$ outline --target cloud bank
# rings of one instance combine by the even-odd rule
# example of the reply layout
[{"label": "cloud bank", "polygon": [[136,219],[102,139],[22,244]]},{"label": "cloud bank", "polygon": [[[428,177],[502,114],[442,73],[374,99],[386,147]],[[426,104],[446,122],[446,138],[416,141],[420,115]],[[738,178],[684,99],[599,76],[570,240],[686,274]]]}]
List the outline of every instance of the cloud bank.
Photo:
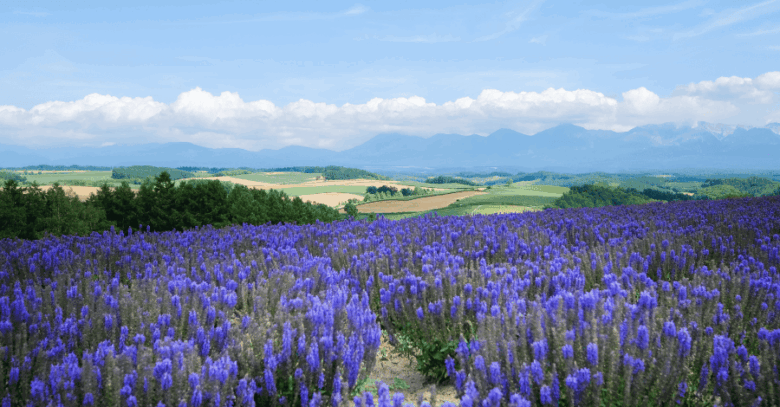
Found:
[{"label": "cloud bank", "polygon": [[185,141],[209,147],[233,147],[255,150],[296,145],[341,150],[352,147],[379,133],[395,132],[412,135],[429,136],[437,133],[488,134],[500,128],[509,128],[531,134],[562,123],[572,123],[591,129],[626,131],[640,125],[671,122],[692,124],[701,121],[756,125],[778,120],[777,104],[780,100],[780,72],[769,72],[753,78],[726,77],[678,86],[670,96],[663,97],[644,87],[624,91],[620,100],[589,89],[568,90],[550,88],[540,92],[519,92],[485,89],[476,98],[465,97],[439,104],[429,102],[418,96],[385,99],[375,98],[361,104],[345,104],[341,106],[302,99],[281,107],[268,100],[244,101],[238,93],[226,92],[216,95],[198,88],[181,93],[173,103],[167,104],[145,97],[134,98],[95,94],[70,102],[54,101],[36,105],[28,110],[14,106],[0,106],[0,143],[38,147],[65,145],[100,145]]}]

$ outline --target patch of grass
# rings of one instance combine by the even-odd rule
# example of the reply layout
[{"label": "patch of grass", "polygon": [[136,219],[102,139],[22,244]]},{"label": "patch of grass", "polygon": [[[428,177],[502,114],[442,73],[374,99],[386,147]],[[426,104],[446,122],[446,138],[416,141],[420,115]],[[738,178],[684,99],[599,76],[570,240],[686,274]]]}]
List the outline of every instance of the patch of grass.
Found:
[{"label": "patch of grass", "polygon": [[46,173],[38,174],[31,171],[26,176],[28,183],[36,182],[40,185],[50,185],[57,181],[66,180],[97,181],[105,181],[111,184],[112,179],[111,177],[112,171],[88,171],[82,172],[68,171],[64,171],[52,173]]},{"label": "patch of grass", "polygon": [[272,174],[264,172],[257,172],[259,173],[246,174],[233,177],[250,181],[281,184],[296,184],[316,180],[317,177],[323,175],[318,173],[308,173],[288,172],[277,174]]},{"label": "patch of grass", "polygon": [[486,205],[504,205],[513,206],[536,207],[542,207],[546,205],[551,205],[558,197],[526,195],[520,195],[488,194],[486,195],[479,195],[461,199],[457,202],[450,205],[452,207]]},{"label": "patch of grass", "polygon": [[568,192],[569,188],[557,186],[543,185],[513,185],[511,186],[494,186],[489,190],[485,190],[491,195],[499,195],[504,196],[508,195],[529,196],[552,197],[556,198],[560,197],[563,193]]}]

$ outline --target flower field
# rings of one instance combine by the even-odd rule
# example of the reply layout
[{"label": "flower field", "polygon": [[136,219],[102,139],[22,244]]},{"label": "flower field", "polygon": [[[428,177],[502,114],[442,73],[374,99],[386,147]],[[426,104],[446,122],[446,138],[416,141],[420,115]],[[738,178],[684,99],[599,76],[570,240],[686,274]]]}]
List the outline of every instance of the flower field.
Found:
[{"label": "flower field", "polygon": [[688,405],[780,406],[780,198],[768,197],[460,217],[427,216],[396,221],[344,221],[325,224],[248,226],[159,233],[120,231],[81,237],[49,237],[38,241],[0,240],[0,397],[3,406],[319,406],[400,407],[410,401],[380,385],[378,397],[355,392],[374,366],[382,328],[395,340],[418,347],[418,368],[434,380],[450,380],[455,384],[462,407]]}]

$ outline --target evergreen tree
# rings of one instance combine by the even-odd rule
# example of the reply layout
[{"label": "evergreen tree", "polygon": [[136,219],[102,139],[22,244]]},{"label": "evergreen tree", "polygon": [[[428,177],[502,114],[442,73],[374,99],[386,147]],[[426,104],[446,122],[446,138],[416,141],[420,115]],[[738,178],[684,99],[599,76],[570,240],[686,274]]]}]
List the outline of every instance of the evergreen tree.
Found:
[{"label": "evergreen tree", "polygon": [[0,192],[0,238],[8,238],[20,236],[24,229],[26,224],[26,214],[23,202],[23,189],[18,188],[18,184],[14,179],[9,179],[5,181],[3,189]]}]

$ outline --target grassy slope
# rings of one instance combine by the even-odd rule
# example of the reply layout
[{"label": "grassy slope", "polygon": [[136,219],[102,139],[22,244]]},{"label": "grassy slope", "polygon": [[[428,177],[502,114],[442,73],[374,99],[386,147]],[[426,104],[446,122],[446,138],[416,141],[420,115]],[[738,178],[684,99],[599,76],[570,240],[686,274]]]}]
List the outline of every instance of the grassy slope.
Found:
[{"label": "grassy slope", "polygon": [[[497,186],[484,191],[488,194],[465,198],[445,208],[438,209],[434,211],[384,214],[386,218],[395,220],[424,215],[428,213],[436,212],[440,216],[458,216],[478,214],[486,214],[540,210],[545,205],[550,204],[568,190],[568,188],[548,185],[514,185],[509,187],[505,186]],[[361,214],[360,219],[368,216]]]},{"label": "grassy slope", "polygon": [[104,180],[108,182],[112,181],[111,176],[111,171],[88,171],[84,172],[66,172],[52,173],[34,174],[26,175],[27,181],[29,183],[36,182],[40,185],[50,185],[57,181],[64,180],[75,180],[96,181],[100,181]]},{"label": "grassy slope", "polygon": [[235,176],[234,178],[243,179],[251,181],[279,184],[295,184],[309,181],[313,181],[322,174],[314,173],[294,173],[270,174],[262,172],[259,173],[247,174]]}]

